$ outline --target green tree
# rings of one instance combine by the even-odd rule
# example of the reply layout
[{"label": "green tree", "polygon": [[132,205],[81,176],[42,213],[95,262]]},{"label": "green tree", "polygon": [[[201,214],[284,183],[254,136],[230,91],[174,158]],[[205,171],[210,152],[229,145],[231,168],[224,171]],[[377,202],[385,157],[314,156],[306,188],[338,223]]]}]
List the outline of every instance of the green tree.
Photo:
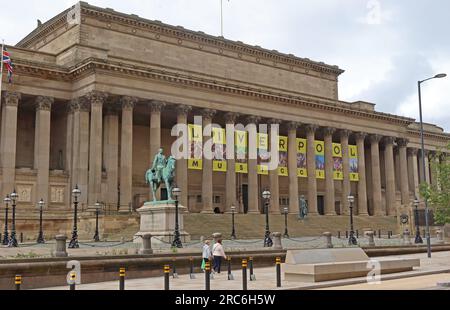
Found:
[{"label": "green tree", "polygon": [[430,185],[425,183],[421,184],[420,192],[423,199],[427,199],[434,211],[435,221],[438,225],[442,225],[450,223],[450,159],[448,153],[450,150],[450,143],[447,148],[447,153],[439,152],[435,155],[440,157],[441,161],[431,161],[431,169],[437,181]]}]

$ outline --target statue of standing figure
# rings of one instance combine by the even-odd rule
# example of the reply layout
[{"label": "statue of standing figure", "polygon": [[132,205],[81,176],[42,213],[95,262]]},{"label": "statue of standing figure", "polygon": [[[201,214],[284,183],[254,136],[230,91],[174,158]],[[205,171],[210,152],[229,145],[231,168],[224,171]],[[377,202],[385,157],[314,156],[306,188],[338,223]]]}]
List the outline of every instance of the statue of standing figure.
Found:
[{"label": "statue of standing figure", "polygon": [[308,213],[308,206],[304,195],[302,195],[300,199],[299,208],[299,220],[303,220],[307,217]]},{"label": "statue of standing figure", "polygon": [[174,183],[175,175],[176,162],[175,157],[171,156],[166,159],[163,149],[161,148],[154,158],[152,167],[147,171],[145,177],[147,185],[148,184],[151,186],[153,201],[157,202],[156,190],[157,191],[163,182],[166,187],[169,201],[172,201],[172,191]]}]

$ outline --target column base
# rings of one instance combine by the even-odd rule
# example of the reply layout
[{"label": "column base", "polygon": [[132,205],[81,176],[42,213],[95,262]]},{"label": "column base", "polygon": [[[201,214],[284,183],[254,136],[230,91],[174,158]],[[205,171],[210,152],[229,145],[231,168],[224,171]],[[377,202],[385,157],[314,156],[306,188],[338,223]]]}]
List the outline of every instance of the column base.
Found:
[{"label": "column base", "polygon": [[247,214],[256,214],[254,215],[259,214],[260,216],[261,212],[259,211],[248,211]]},{"label": "column base", "polygon": [[212,211],[201,211],[200,214],[215,214],[214,211],[210,210]]}]

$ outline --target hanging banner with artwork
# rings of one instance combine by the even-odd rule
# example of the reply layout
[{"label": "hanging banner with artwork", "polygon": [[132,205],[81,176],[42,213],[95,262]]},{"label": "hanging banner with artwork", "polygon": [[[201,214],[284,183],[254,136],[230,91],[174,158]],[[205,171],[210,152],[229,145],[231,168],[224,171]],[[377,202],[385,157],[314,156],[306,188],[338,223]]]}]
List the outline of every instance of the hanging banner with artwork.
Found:
[{"label": "hanging banner with artwork", "polygon": [[257,171],[259,175],[267,175],[269,174],[268,169],[268,162],[270,157],[269,148],[269,138],[268,134],[264,133],[258,133],[257,136],[257,146],[258,150]]},{"label": "hanging banner with artwork", "polygon": [[349,145],[349,151],[350,171],[350,181],[354,182],[358,182],[359,180],[359,176],[358,157],[358,151],[357,146],[353,145]]},{"label": "hanging banner with artwork", "polygon": [[306,178],[308,176],[307,171],[307,141],[308,140],[304,139],[297,138],[297,176],[302,178]]},{"label": "hanging banner with artwork", "polygon": [[315,141],[315,152],[316,156],[315,160],[316,164],[316,178],[319,179],[325,179],[325,161],[324,142],[322,141]]},{"label": "hanging banner with artwork", "polygon": [[248,133],[245,131],[237,131],[236,129],[235,134],[235,139],[236,161],[236,173],[248,174],[248,163],[247,159],[248,149]]},{"label": "hanging banner with artwork", "polygon": [[212,148],[213,152],[213,172],[227,172],[226,151],[226,137],[225,133],[226,133],[225,129],[219,128],[213,128],[212,130],[213,140],[213,144]]},{"label": "hanging banner with artwork", "polygon": [[278,145],[279,156],[278,175],[280,176],[284,176],[284,177],[288,176],[288,137],[283,136],[279,136],[279,147]]},{"label": "hanging banner with artwork", "polygon": [[343,167],[343,159],[342,148],[341,144],[333,143],[333,172],[334,180],[344,180]]},{"label": "hanging banner with artwork", "polygon": [[188,162],[188,169],[195,170],[202,170],[203,164],[203,133],[202,126],[198,125],[193,125],[188,125],[189,135],[189,142],[190,152]]}]

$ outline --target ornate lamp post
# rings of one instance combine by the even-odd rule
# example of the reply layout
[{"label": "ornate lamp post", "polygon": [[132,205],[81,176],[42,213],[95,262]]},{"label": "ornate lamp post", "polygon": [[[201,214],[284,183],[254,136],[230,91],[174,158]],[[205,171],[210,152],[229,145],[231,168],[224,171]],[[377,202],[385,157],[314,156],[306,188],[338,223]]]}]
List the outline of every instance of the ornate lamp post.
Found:
[{"label": "ornate lamp post", "polygon": [[95,233],[93,238],[95,242],[99,242],[100,241],[99,232],[99,214],[102,206],[98,201],[95,205],[96,223]]},{"label": "ornate lamp post", "polygon": [[173,196],[175,199],[175,228],[174,239],[172,243],[172,247],[181,248],[183,247],[180,236],[179,225],[179,214],[178,205],[179,203],[178,198],[181,192],[180,188],[175,187],[172,191]]},{"label": "ornate lamp post", "polygon": [[77,219],[78,199],[81,194],[81,192],[78,187],[78,185],[77,184],[75,188],[72,192],[72,193],[74,200],[74,223],[71,241],[70,240],[69,247],[71,249],[79,248],[78,240],[77,227]]},{"label": "ornate lamp post", "polygon": [[[425,82],[434,79],[438,79],[445,78],[448,74],[442,73],[434,76],[435,77],[428,78],[424,80],[418,81],[418,93],[419,101],[420,123],[421,149],[422,153],[422,165],[421,169],[425,178],[426,172],[425,150],[424,135],[423,116],[422,107],[421,85]],[[429,213],[428,200],[425,196],[425,214],[426,234],[427,246],[428,258],[431,258],[431,241],[429,223]],[[426,183],[426,178],[423,182]]]},{"label": "ornate lamp post", "polygon": [[354,196],[350,196],[352,195],[348,196],[348,199],[350,211],[350,230],[349,241],[349,245],[357,245],[357,240],[355,236],[354,228],[353,223],[353,204],[355,199]]},{"label": "ornate lamp post", "polygon": [[231,238],[232,240],[236,240],[237,239],[235,229],[235,217],[236,207],[234,206],[231,207],[232,215],[232,229]]},{"label": "ornate lamp post", "polygon": [[9,244],[8,224],[8,219],[9,203],[11,203],[11,199],[10,198],[8,194],[4,200],[5,206],[5,222],[4,235],[2,245],[6,245],[5,246]]},{"label": "ornate lamp post", "polygon": [[416,198],[414,201],[415,211],[415,221],[416,231],[415,244],[423,244],[423,240],[420,233],[419,220],[419,214],[418,209],[420,201]]},{"label": "ornate lamp post", "polygon": [[45,204],[44,200],[42,198],[38,203],[39,210],[40,214],[39,227],[39,232],[37,240],[38,245],[39,244],[44,244],[45,242],[44,236],[43,233],[43,221],[42,223],[43,208]]},{"label": "ornate lamp post", "polygon": [[267,191],[264,191],[262,195],[265,200],[265,205],[266,223],[265,234],[264,243],[264,247],[271,247],[273,246],[273,242],[270,236],[269,221],[269,207],[271,195],[270,191],[266,190]]},{"label": "ornate lamp post", "polygon": [[283,238],[289,238],[288,229],[288,220],[289,208],[285,207],[283,210],[284,215],[285,219],[285,231],[283,236],[285,237]]},{"label": "ornate lamp post", "polygon": [[9,240],[8,247],[18,247],[18,243],[16,237],[15,214],[16,208],[16,201],[18,197],[18,193],[17,195],[15,188],[13,192],[10,196],[12,203],[12,225],[11,236]]}]

